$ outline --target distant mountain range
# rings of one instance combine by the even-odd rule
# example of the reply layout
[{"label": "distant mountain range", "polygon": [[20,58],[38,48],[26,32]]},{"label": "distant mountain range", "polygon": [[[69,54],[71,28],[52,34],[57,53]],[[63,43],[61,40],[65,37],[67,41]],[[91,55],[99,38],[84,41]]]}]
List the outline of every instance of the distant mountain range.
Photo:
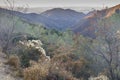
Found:
[{"label": "distant mountain range", "polygon": [[79,33],[85,36],[89,36],[94,38],[95,36],[94,31],[95,33],[95,26],[97,18],[103,17],[107,18],[111,16],[113,14],[117,12],[118,13],[120,13],[120,4],[111,8],[107,8],[102,10],[97,11],[97,10],[89,12],[88,14],[83,14],[85,13],[75,11],[70,9],[66,9],[56,8],[42,12],[41,14],[33,13],[22,13],[17,11],[13,11],[1,8],[0,7],[0,12],[6,12],[4,13],[14,14],[14,15],[19,17],[28,22],[34,24],[41,24],[47,28],[51,29],[64,30],[68,29],[68,28],[75,32],[75,33]]},{"label": "distant mountain range", "polygon": [[11,13],[22,18],[23,19],[31,23],[36,24],[42,24],[47,28],[51,28],[55,29],[62,30],[66,29],[74,25],[80,21],[84,16],[85,18],[85,14],[81,12],[82,13],[77,12],[73,10],[67,9],[55,8],[44,12],[40,14],[34,13],[23,13],[15,11],[12,11],[4,9],[1,8],[0,11],[7,13]]},{"label": "distant mountain range", "polygon": [[64,29],[69,28],[73,26],[77,23],[82,19],[83,19],[84,16],[85,18],[85,14],[81,12],[82,13],[78,12],[74,11],[75,10],[68,9],[54,8],[54,9],[46,11],[40,14],[46,17],[56,23],[57,23],[57,26],[56,27],[60,29]]}]

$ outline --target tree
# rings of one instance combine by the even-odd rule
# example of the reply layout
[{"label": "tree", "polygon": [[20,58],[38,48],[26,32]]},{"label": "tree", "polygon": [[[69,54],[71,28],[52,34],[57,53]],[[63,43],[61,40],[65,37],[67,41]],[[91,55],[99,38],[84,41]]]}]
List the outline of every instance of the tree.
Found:
[{"label": "tree", "polygon": [[[94,54],[95,54],[101,57],[101,61],[104,60],[107,65],[108,66],[105,66],[107,69],[109,73],[109,76],[111,80],[119,80],[120,78],[120,72],[119,74],[120,70],[120,63],[119,65],[120,57],[120,32],[116,25],[116,23],[114,27],[113,23],[114,24],[110,19],[102,19],[99,26],[98,27],[97,36],[96,41],[98,42],[94,44]],[[118,30],[114,29],[117,28]]]},{"label": "tree", "polygon": [[[10,47],[10,43],[12,39],[13,34],[15,29],[16,24],[19,19],[19,17],[18,19],[15,15],[15,13],[16,15],[15,10],[17,10],[15,4],[15,0],[5,0],[5,3],[7,8],[5,11],[4,9],[2,13],[1,11],[1,14],[0,18],[1,16],[0,21],[0,40],[2,48],[2,51],[6,53],[7,53],[8,48]],[[11,11],[7,11],[7,9],[9,10]]]}]

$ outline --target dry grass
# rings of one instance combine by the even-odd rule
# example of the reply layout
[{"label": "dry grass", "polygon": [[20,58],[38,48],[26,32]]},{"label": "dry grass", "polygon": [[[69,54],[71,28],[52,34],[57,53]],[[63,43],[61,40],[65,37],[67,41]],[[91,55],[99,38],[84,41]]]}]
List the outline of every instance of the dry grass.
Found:
[{"label": "dry grass", "polygon": [[20,61],[18,57],[19,56],[11,55],[8,59],[7,64],[8,64],[12,66],[17,69],[19,69],[20,65]]},{"label": "dry grass", "polygon": [[48,64],[43,64],[37,63],[39,64],[32,65],[32,66],[25,69],[24,70],[24,80],[45,80],[49,72],[49,68]]},{"label": "dry grass", "polygon": [[64,79],[67,80],[77,80],[77,79],[73,77],[72,73],[65,70],[61,70],[59,73],[59,76]]},{"label": "dry grass", "polygon": [[49,74],[47,80],[77,80],[73,75],[71,72],[66,70],[66,66],[64,62],[61,63],[61,59],[60,57],[60,61],[56,60],[52,61],[54,60],[51,61],[51,65],[49,69]]},{"label": "dry grass", "polygon": [[15,77],[21,77],[22,79],[23,75],[23,69],[17,69],[19,70],[15,70],[11,72],[11,75]]},{"label": "dry grass", "polygon": [[73,77],[72,73],[67,71],[63,68],[53,65],[50,69],[50,70],[47,80],[78,80],[74,77]]}]

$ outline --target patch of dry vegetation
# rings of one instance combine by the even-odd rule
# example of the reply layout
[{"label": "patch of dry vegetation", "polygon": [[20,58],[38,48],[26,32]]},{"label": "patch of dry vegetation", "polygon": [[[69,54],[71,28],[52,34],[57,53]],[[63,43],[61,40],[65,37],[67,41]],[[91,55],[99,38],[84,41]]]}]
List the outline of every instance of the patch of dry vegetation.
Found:
[{"label": "patch of dry vegetation", "polygon": [[18,56],[14,55],[10,55],[8,59],[7,64],[11,65],[12,66],[17,69],[20,67],[20,60]]},{"label": "patch of dry vegetation", "polygon": [[[47,56],[48,55],[42,55],[44,54],[40,53],[39,49],[37,49],[33,47],[26,47],[23,45],[20,49],[19,53],[16,53],[19,55],[14,56],[10,56],[8,62],[11,66],[14,66],[14,68],[19,68],[15,71],[15,75],[19,76],[23,76],[24,80],[87,80],[89,76],[90,73],[89,68],[89,62],[83,57],[79,57],[75,54],[73,52],[75,49],[72,47],[67,46],[67,49],[64,45],[59,47],[55,49],[53,47],[53,51],[54,50],[52,55],[49,56],[52,58],[48,59]],[[52,51],[51,52],[52,54]]]},{"label": "patch of dry vegetation", "polygon": [[44,65],[40,65],[39,63],[35,65],[32,65],[32,66],[25,69],[24,70],[24,80],[45,80],[47,75],[48,75],[49,70],[47,65],[43,64]]}]

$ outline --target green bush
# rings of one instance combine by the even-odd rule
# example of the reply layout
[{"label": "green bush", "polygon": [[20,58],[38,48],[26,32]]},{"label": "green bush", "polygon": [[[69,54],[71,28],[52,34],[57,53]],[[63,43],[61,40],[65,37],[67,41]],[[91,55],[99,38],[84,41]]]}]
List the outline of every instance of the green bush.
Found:
[{"label": "green bush", "polygon": [[32,48],[27,48],[21,47],[23,48],[19,50],[18,55],[20,59],[21,63],[21,67],[26,68],[24,67],[29,67],[30,66],[29,61],[31,60],[38,61],[40,57],[41,53],[36,49]]}]

